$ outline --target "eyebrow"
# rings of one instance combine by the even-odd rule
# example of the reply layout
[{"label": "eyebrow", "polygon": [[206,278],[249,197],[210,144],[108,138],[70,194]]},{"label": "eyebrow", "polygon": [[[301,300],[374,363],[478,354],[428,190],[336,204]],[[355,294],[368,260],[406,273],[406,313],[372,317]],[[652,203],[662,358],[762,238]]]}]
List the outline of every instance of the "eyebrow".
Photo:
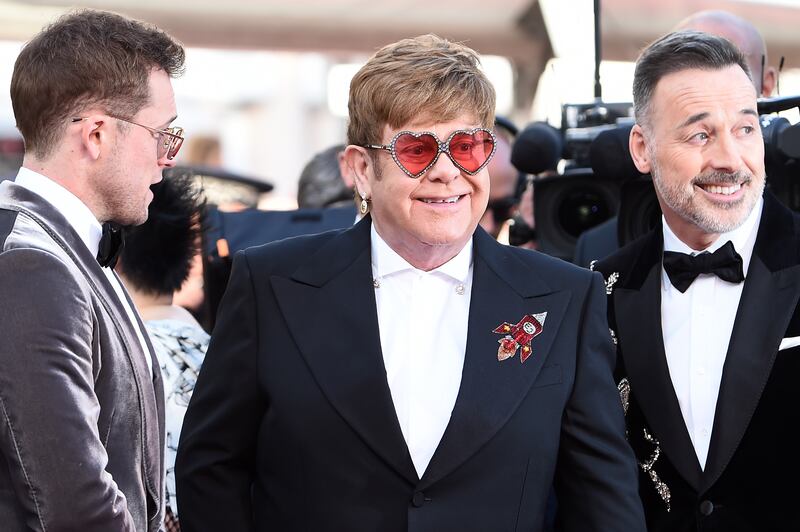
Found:
[{"label": "eyebrow", "polygon": [[161,124],[162,127],[158,129],[163,129],[167,127],[170,124],[177,119],[177,115],[176,115],[169,119],[165,122]]},{"label": "eyebrow", "polygon": [[[703,120],[707,119],[711,115],[707,112],[702,112],[691,116],[688,119],[678,126],[678,129],[682,129]],[[758,114],[757,111],[751,108],[742,108],[739,113],[743,115],[747,115],[752,116],[758,118]]]}]

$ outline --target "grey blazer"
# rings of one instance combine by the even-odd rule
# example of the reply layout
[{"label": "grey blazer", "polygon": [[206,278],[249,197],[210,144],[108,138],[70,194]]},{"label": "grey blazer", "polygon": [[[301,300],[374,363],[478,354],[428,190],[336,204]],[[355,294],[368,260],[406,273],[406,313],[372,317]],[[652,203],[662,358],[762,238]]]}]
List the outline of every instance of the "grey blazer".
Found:
[{"label": "grey blazer", "polygon": [[163,387],[157,363],[151,376],[144,353],[124,309],[99,265],[63,216],[39,196],[11,182],[1,182],[0,191],[0,527],[5,532],[30,531],[159,531],[163,520],[163,468],[164,430]]}]

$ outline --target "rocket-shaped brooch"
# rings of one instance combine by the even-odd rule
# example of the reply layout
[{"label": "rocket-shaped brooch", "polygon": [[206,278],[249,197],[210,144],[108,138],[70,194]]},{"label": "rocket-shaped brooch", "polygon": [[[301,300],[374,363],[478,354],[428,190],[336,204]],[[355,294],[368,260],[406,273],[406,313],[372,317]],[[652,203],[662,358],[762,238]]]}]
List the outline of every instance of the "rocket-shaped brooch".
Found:
[{"label": "rocket-shaped brooch", "polygon": [[522,364],[532,355],[531,340],[542,332],[547,312],[525,315],[518,323],[512,324],[505,322],[493,330],[494,333],[501,334],[505,336],[498,341],[499,345],[497,354],[498,360],[502,361],[515,356],[518,349],[520,352],[520,360]]}]

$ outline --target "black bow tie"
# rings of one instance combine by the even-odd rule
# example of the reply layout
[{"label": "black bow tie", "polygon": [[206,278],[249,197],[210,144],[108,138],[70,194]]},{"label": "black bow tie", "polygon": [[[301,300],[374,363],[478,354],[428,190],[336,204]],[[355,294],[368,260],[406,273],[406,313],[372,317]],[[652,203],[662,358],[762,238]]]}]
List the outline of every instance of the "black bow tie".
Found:
[{"label": "black bow tie", "polygon": [[102,267],[107,267],[114,268],[115,265],[124,245],[124,235],[122,229],[119,225],[112,222],[105,222],[102,226],[102,236],[100,240],[97,256],[97,260]]},{"label": "black bow tie", "polygon": [[705,252],[695,255],[676,252],[664,251],[663,266],[671,282],[675,288],[684,293],[699,274],[714,274],[723,280],[733,283],[738,283],[744,281],[743,264],[741,256],[737,253],[732,243],[729,241],[713,253]]}]

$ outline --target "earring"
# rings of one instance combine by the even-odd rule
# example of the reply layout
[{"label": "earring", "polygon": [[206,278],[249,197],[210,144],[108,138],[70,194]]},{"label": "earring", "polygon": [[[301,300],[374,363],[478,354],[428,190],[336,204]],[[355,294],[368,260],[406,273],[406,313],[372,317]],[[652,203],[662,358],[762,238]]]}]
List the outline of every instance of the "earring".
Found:
[{"label": "earring", "polygon": [[359,208],[360,208],[360,213],[362,216],[366,214],[369,208],[368,201],[365,196],[362,196],[362,197]]}]

